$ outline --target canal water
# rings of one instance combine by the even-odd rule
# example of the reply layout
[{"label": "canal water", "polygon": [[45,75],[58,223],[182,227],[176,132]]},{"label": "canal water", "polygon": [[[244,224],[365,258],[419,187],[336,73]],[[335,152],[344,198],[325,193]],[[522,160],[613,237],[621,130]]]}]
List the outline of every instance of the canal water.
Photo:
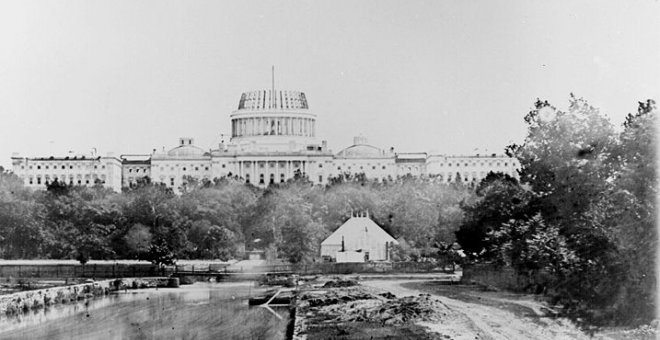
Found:
[{"label": "canal water", "polygon": [[171,289],[155,289],[131,290],[89,300],[54,306],[13,317],[2,316],[0,320],[0,339],[284,339],[289,318],[288,309],[270,310],[258,307],[248,307],[247,298],[255,293],[254,283],[198,283]]}]

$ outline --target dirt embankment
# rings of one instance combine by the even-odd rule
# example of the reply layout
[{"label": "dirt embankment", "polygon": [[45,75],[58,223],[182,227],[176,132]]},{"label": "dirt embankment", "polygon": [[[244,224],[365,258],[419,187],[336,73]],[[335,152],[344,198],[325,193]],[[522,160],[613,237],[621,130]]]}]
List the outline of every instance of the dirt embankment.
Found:
[{"label": "dirt embankment", "polygon": [[416,296],[420,294],[429,293],[446,307],[447,314],[438,320],[423,320],[416,323],[444,339],[595,339],[610,340],[635,339],[646,340],[656,339],[658,334],[656,330],[641,329],[637,330],[604,330],[591,336],[584,333],[568,320],[556,317],[556,313],[545,302],[538,300],[538,296],[511,293],[500,291],[483,291],[476,286],[446,285],[431,281],[399,281],[382,280],[378,281],[366,281],[362,284],[371,288],[390,292],[399,296]]}]

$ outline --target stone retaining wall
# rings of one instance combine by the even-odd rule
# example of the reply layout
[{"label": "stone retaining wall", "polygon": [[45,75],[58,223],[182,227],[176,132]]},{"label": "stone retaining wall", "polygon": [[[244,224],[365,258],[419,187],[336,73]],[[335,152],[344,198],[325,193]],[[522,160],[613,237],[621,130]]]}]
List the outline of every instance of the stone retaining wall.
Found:
[{"label": "stone retaining wall", "polygon": [[25,312],[56,304],[72,302],[105,295],[113,291],[127,289],[151,288],[162,287],[178,287],[179,283],[177,278],[159,278],[126,278],[111,280],[104,280],[81,284],[14,293],[0,296],[0,315],[11,315]]}]

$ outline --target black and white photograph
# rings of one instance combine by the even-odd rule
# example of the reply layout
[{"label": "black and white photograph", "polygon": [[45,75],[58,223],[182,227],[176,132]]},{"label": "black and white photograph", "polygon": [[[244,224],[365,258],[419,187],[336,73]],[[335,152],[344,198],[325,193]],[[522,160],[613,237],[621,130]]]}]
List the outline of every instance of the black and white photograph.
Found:
[{"label": "black and white photograph", "polygon": [[658,186],[658,108],[660,97],[660,1],[418,0],[0,0],[0,339],[362,340],[409,339],[454,340],[654,340],[660,338]]}]

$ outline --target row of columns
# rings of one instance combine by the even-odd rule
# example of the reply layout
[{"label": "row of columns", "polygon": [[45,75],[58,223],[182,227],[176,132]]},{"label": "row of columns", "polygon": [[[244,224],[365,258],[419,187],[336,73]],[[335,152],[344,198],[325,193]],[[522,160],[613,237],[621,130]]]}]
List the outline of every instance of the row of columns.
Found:
[{"label": "row of columns", "polygon": [[265,117],[258,117],[256,118],[238,118],[232,120],[232,137],[252,136],[271,135],[296,136],[315,137],[315,120],[311,118],[273,117],[275,118]]},{"label": "row of columns", "polygon": [[[260,184],[261,176],[259,175],[263,175],[263,181],[266,185],[270,183],[270,175],[272,174],[275,183],[279,183],[283,173],[285,181],[293,177],[295,169],[300,169],[301,173],[306,173],[307,161],[292,161],[238,161],[238,175],[251,183],[256,185]],[[259,170],[258,167],[260,163],[265,163],[263,170]],[[280,168],[280,164],[284,162],[285,164],[284,170]],[[294,165],[294,162],[298,162],[300,167],[296,168]],[[274,163],[273,169],[269,166]]]}]

